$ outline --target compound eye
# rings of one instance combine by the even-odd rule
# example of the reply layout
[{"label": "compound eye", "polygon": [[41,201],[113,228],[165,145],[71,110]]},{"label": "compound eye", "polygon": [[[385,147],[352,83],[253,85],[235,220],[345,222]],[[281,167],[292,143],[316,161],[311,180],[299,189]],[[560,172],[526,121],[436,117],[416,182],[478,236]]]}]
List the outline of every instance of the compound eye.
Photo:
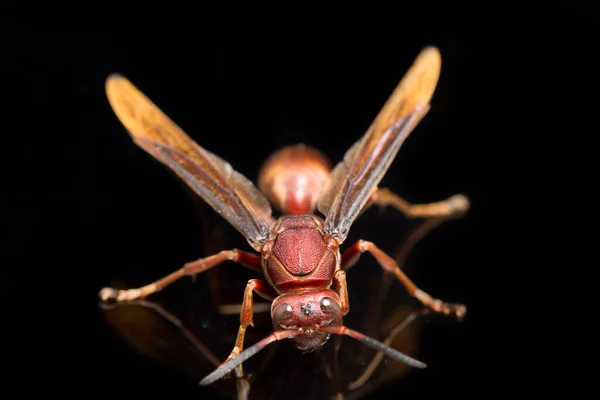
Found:
[{"label": "compound eye", "polygon": [[322,312],[328,314],[339,314],[341,313],[341,309],[338,303],[332,299],[328,297],[325,297],[321,299],[320,306]]},{"label": "compound eye", "polygon": [[278,322],[287,320],[287,319],[291,318],[292,314],[292,306],[286,303],[283,303],[276,308],[273,314],[273,320]]}]

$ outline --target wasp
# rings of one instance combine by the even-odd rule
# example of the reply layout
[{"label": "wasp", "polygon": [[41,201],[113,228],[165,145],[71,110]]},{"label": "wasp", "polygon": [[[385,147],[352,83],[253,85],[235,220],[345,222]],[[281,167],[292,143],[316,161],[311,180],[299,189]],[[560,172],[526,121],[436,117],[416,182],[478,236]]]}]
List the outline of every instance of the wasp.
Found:
[{"label": "wasp", "polygon": [[[302,144],[280,148],[263,163],[256,186],[226,161],[196,143],[125,77],[114,73],[106,79],[106,92],[110,105],[137,145],[173,171],[208,204],[243,235],[253,250],[229,249],[188,263],[172,273],[143,287],[122,290],[103,288],[98,295],[105,301],[129,301],[143,298],[163,289],[184,276],[194,276],[229,260],[251,269],[264,279],[249,279],[244,292],[237,338],[229,357],[199,383],[204,386],[229,375],[232,370],[273,342],[289,338],[300,351],[313,351],[324,345],[332,334],[349,336],[396,360],[417,368],[426,368],[425,364],[344,325],[343,318],[350,310],[346,271],[356,263],[362,253],[370,253],[384,270],[394,275],[414,298],[433,311],[462,318],[467,311],[464,305],[444,302],[423,291],[400,269],[395,260],[370,241],[360,240],[341,252],[353,221],[372,205],[390,205],[410,217],[433,217],[464,213],[469,207],[468,198],[460,193],[442,201],[426,204],[412,204],[379,184],[405,140],[427,113],[440,75],[441,55],[436,47],[428,46],[421,51],[365,133],[346,153],[343,159],[332,169],[321,151]],[[267,337],[244,349],[245,332],[253,323],[253,294],[272,302],[270,308],[273,330]],[[275,219],[272,207],[278,208],[282,215]]]}]

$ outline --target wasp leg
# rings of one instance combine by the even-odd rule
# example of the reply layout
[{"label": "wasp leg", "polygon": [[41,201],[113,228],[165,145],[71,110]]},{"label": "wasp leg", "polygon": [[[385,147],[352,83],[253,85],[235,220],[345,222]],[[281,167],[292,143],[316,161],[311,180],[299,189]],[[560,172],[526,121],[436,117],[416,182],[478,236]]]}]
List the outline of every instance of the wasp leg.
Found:
[{"label": "wasp leg", "polygon": [[470,206],[468,199],[464,194],[456,194],[444,200],[425,204],[412,204],[393,192],[386,188],[379,188],[370,198],[368,205],[376,204],[381,207],[391,206],[402,213],[409,218],[420,218],[443,217],[458,216],[467,212]]},{"label": "wasp leg", "polygon": [[99,293],[99,297],[104,301],[112,300],[118,302],[135,300],[147,297],[149,295],[159,291],[185,276],[193,276],[209,269],[225,261],[233,261],[257,272],[262,273],[260,256],[237,249],[231,250],[224,250],[214,255],[191,262],[185,264],[184,267],[152,283],[142,287],[124,290],[119,290],[108,287],[103,288]]},{"label": "wasp leg", "polygon": [[427,293],[418,288],[400,268],[394,259],[388,255],[371,242],[363,240],[358,240],[355,244],[344,252],[342,256],[342,269],[346,270],[352,267],[363,252],[370,252],[384,270],[393,274],[405,287],[409,294],[434,311],[448,315],[453,314],[460,318],[464,317],[466,313],[466,306],[461,304],[454,304],[442,302],[441,300],[433,298]]},{"label": "wasp leg", "polygon": [[[244,294],[241,313],[240,314],[240,325],[234,347],[226,361],[222,365],[239,355],[243,349],[245,334],[247,327],[250,326],[254,327],[253,320],[253,291],[264,299],[272,301],[277,295],[274,289],[265,281],[257,279],[248,280]],[[241,363],[239,366],[239,375],[243,376]],[[228,374],[223,377],[227,377],[230,375]]]}]

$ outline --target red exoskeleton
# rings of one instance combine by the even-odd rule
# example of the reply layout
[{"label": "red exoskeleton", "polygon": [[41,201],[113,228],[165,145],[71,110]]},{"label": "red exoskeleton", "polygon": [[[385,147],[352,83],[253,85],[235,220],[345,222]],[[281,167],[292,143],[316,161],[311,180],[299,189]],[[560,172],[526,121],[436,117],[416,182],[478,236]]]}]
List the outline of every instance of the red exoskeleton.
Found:
[{"label": "red exoskeleton", "polygon": [[[401,362],[421,369],[427,365],[343,325],[343,318],[349,311],[346,272],[365,251],[371,253],[384,270],[395,275],[412,296],[434,311],[463,317],[466,311],[465,305],[442,302],[417,287],[401,270],[393,259],[371,242],[360,240],[344,251],[339,252],[355,219],[372,204],[391,205],[410,217],[446,216],[465,212],[470,204],[464,195],[455,195],[444,201],[427,204],[411,204],[390,191],[377,187],[405,139],[426,114],[439,77],[441,62],[440,52],[434,47],[427,47],[422,51],[383,107],[364,136],[349,149],[340,163],[332,169],[323,155],[316,150],[303,145],[289,146],[278,151],[265,162],[259,175],[257,188],[222,159],[198,145],[123,76],[111,75],[106,82],[107,96],[116,114],[139,146],[170,168],[218,213],[239,231],[258,254],[238,249],[224,250],[217,254],[188,263],[178,270],[146,286],[125,290],[105,288],[99,292],[103,300],[127,301],[143,298],[164,288],[184,276],[193,276],[226,261],[234,261],[264,276],[265,280],[253,279],[248,282],[244,294],[237,339],[228,359],[199,383],[205,386],[223,377],[273,341],[290,338],[301,351],[314,351],[326,343],[331,334],[347,335]],[[253,293],[272,301],[271,314],[274,329],[273,333],[244,350],[244,338],[247,327],[253,324]],[[274,219],[271,204],[281,211],[281,217]],[[313,213],[320,210],[325,219]]]}]

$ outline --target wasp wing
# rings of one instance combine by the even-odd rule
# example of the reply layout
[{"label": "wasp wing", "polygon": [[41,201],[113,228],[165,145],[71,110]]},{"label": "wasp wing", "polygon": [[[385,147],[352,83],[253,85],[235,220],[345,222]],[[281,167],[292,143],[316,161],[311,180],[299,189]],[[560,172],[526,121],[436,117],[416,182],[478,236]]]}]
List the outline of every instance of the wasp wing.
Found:
[{"label": "wasp wing", "polygon": [[332,171],[328,187],[323,192],[319,199],[317,207],[326,217],[324,228],[326,232],[342,241],[346,239],[350,227],[377,187],[396,155],[403,142],[429,110],[429,103],[438,81],[441,65],[441,57],[437,48],[431,46],[423,49],[380,111],[363,137],[348,150],[343,159]]},{"label": "wasp wing", "polygon": [[127,79],[117,74],[108,76],[106,83],[106,92],[110,103],[117,116],[129,132],[135,143],[164,164],[169,167],[215,210],[244,235],[254,249],[259,250],[269,233],[269,228],[273,222],[271,206],[268,201],[248,179],[233,169],[231,165],[214,154],[201,147],[195,142]]}]

